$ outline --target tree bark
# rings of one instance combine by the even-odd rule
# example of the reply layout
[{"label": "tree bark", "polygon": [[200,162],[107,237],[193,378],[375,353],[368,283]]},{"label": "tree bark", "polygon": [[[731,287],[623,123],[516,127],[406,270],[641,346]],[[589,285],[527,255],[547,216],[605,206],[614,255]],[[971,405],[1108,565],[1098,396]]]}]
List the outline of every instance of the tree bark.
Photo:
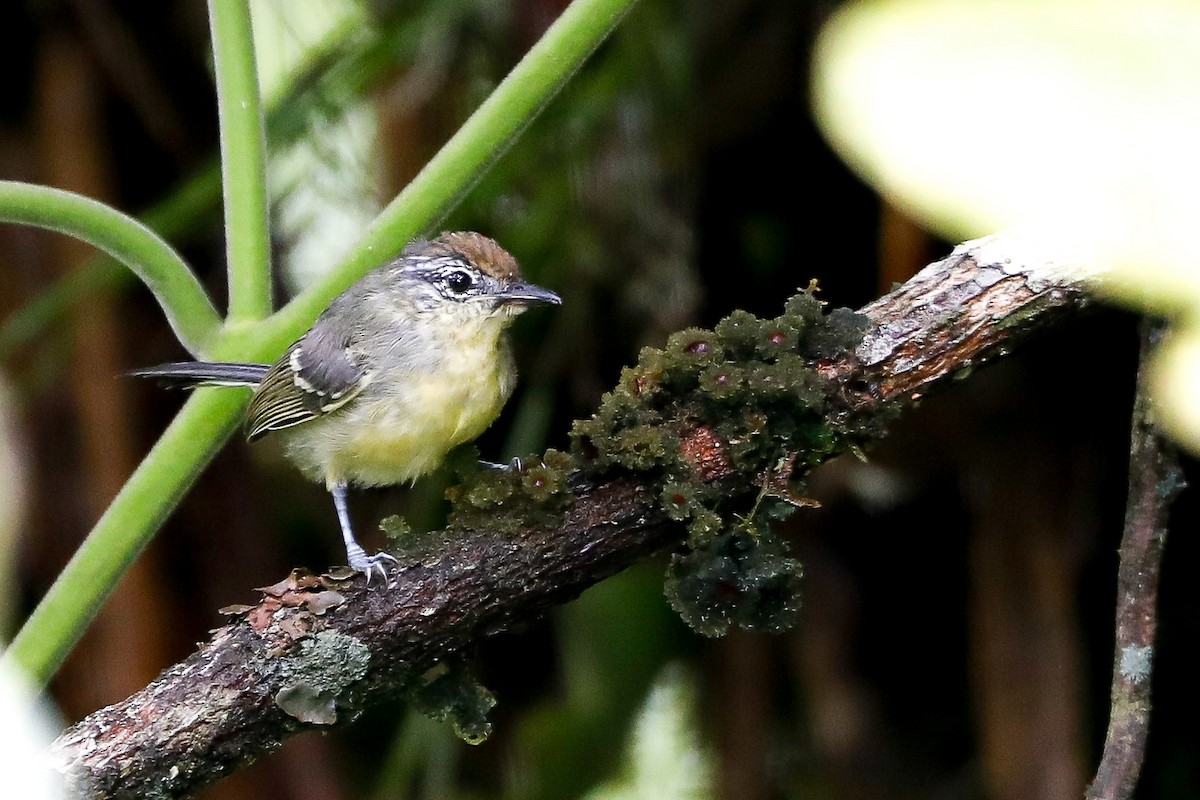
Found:
[{"label": "tree bark", "polygon": [[1114,664],[1111,692],[1110,719],[1103,752],[1093,783],[1087,788],[1086,800],[1127,800],[1133,797],[1144,759],[1151,706],[1151,682],[1157,619],[1156,607],[1161,560],[1167,534],[1168,510],[1186,484],[1174,450],[1155,424],[1153,403],[1149,395],[1147,375],[1149,361],[1165,328],[1145,322],[1131,437],[1129,489],[1124,530],[1119,553]]},{"label": "tree bark", "polygon": [[[56,760],[77,791],[89,797],[184,797],[280,745],[286,737],[303,730],[347,723],[359,710],[381,698],[427,682],[483,640],[578,596],[585,588],[682,539],[682,526],[666,518],[656,494],[630,474],[594,475],[575,473],[554,524],[531,522],[519,509],[499,505],[488,528],[423,535],[421,551],[390,573],[386,587],[343,577],[312,578],[297,575],[266,592],[263,602],[216,632],[198,651],[128,699],[98,711],[64,732],[54,744]],[[815,365],[825,379],[831,414],[887,418],[952,377],[1008,351],[1022,336],[1070,316],[1085,304],[1093,267],[1050,258],[1014,234],[971,241],[861,311],[871,324],[859,348]],[[734,475],[710,429],[696,428],[681,434],[681,448],[707,481],[723,481]],[[757,493],[757,485],[731,490]]]}]

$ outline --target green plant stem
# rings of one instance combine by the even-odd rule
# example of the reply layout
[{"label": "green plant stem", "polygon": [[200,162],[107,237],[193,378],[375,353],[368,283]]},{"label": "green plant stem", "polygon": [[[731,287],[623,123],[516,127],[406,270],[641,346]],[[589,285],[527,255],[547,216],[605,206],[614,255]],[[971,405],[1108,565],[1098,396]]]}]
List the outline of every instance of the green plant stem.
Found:
[{"label": "green plant stem", "polygon": [[[47,329],[60,319],[79,301],[134,280],[133,276],[116,261],[106,255],[99,254],[83,266],[71,271],[12,314],[0,328],[0,362],[5,361],[19,348],[38,339]],[[215,209],[221,193],[218,165],[215,158],[210,165],[197,173],[163,200],[146,210],[139,218],[144,225],[166,239],[175,239],[206,212]]]},{"label": "green plant stem", "polygon": [[258,87],[249,4],[243,0],[209,0],[220,127],[220,139],[229,285],[229,308],[227,318],[231,323],[262,319],[271,313],[271,267],[265,172],[265,141],[262,108]]},{"label": "green plant stem", "polygon": [[210,389],[196,391],[119,493],[46,594],[5,653],[39,685],[45,685],[101,607],[131,562],[136,558],[236,426],[247,399],[247,392]]},{"label": "green plant stem", "polygon": [[[265,359],[274,356],[305,329],[339,291],[449,209],[524,128],[633,5],[636,0],[576,0],[464,126],[370,228],[366,236],[332,276],[265,321],[229,320],[207,355],[219,358]],[[9,654],[44,684],[53,674],[124,571],[231,432],[244,402],[244,394],[217,389],[197,391],[120,493],[14,641]],[[212,0],[212,8],[234,4]]]},{"label": "green plant stem", "polygon": [[277,354],[302,332],[339,293],[373,267],[392,257],[406,241],[444,216],[500,156],[632,7],[636,0],[575,0],[485,101],[399,195],[383,211],[344,260],[327,275],[280,310],[255,334],[268,355]]},{"label": "green plant stem", "polygon": [[[395,69],[398,59],[411,59],[422,39],[410,13],[398,13],[380,32],[370,28],[347,28],[342,37],[328,42],[325,51],[312,54],[311,62],[286,81],[286,87],[266,102],[266,134],[271,146],[288,144],[308,131],[307,121],[314,107],[330,98],[360,97],[376,83],[380,75]],[[76,302],[92,293],[121,286],[130,276],[107,256],[99,256],[48,288],[0,324],[0,363],[8,359],[18,349],[36,341],[45,330],[62,318]],[[164,238],[178,242],[202,216],[215,210],[222,196],[220,163],[215,157],[167,197],[138,216],[141,221]]]},{"label": "green plant stem", "polygon": [[94,245],[125,265],[147,285],[163,309],[169,323],[182,344],[192,354],[198,357],[206,354],[221,325],[221,321],[213,305],[194,274],[180,256],[161,238],[142,223],[90,198],[48,187],[0,180],[0,221],[26,224],[70,235]]}]

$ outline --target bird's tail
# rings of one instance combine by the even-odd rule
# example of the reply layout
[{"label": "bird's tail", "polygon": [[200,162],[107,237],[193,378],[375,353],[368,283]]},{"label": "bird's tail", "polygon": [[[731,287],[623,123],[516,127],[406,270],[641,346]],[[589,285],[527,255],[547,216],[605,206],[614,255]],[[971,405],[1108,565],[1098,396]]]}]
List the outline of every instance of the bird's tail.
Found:
[{"label": "bird's tail", "polygon": [[221,362],[175,362],[130,371],[126,374],[134,377],[153,378],[162,385],[174,388],[190,388],[198,386],[225,386],[254,387],[259,384],[269,369],[269,365],[264,364]]}]

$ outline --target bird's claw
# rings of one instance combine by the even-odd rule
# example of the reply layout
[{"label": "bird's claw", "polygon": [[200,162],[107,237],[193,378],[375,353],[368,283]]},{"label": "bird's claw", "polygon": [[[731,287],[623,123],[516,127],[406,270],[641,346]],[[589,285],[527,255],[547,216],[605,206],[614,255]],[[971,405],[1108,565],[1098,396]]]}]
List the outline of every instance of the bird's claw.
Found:
[{"label": "bird's claw", "polygon": [[364,573],[368,584],[370,584],[373,576],[377,573],[381,579],[387,581],[387,567],[398,563],[397,559],[390,554],[382,551],[369,556],[358,546],[348,549],[348,559],[350,568],[358,572]]},{"label": "bird's claw", "polygon": [[523,461],[518,457],[514,457],[506,464],[499,463],[483,460],[479,460],[479,464],[486,468],[507,472],[523,472]]}]

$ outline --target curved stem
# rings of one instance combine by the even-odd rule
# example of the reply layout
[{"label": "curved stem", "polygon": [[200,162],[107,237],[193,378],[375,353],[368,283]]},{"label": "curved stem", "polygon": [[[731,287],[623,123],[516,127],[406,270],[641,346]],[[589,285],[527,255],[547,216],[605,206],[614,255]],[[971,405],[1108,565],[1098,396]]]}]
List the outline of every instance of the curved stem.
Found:
[{"label": "curved stem", "polygon": [[249,3],[244,1],[210,0],[209,9],[218,101],[229,290],[228,320],[247,321],[260,319],[271,313],[271,278],[269,232],[265,179],[265,141],[262,108],[257,79]]},{"label": "curved stem", "polygon": [[182,344],[193,355],[199,357],[206,353],[221,325],[219,315],[194,274],[173,248],[142,223],[108,206],[81,195],[47,187],[9,181],[0,181],[0,221],[26,224],[74,236],[104,251],[125,265],[145,283],[159,302],[169,323]]},{"label": "curved stem", "polygon": [[[634,4],[635,0],[576,0],[443,149],[378,218],[348,258],[321,283],[266,320],[254,321],[270,298],[255,281],[268,279],[265,223],[250,224],[259,212],[254,178],[234,189],[240,168],[260,173],[252,152],[249,121],[225,122],[227,93],[247,88],[245,75],[237,79],[237,90],[221,77],[223,158],[249,158],[241,168],[225,164],[232,296],[230,322],[222,330],[218,316],[192,274],[169,247],[139,223],[95,202],[54,190],[16,184],[0,185],[0,220],[27,222],[79,235],[129,264],[159,297],[180,340],[196,355],[259,358],[277,354],[347,285],[449,209],[505,149]],[[8,654],[44,683],[51,676],[121,575],[232,430],[245,398],[216,390],[198,390],[123,489],[12,644]],[[239,3],[210,0],[215,46],[220,61],[224,36],[247,36],[248,20],[241,10],[227,11]],[[31,197],[40,208],[28,210]],[[226,136],[238,139],[226,148]],[[243,133],[230,133],[236,124]]]},{"label": "curved stem", "polygon": [[[60,322],[72,307],[99,292],[107,292],[133,282],[134,278],[115,261],[104,253],[99,253],[84,265],[72,270],[11,314],[0,326],[0,362],[4,362],[18,349],[38,340],[47,329]],[[221,192],[218,162],[214,159],[165,198],[139,215],[140,222],[160,236],[178,242],[197,221],[216,208]]]},{"label": "curved stem", "polygon": [[48,681],[97,613],[125,570],[146,545],[204,468],[235,428],[248,395],[244,392],[213,389],[196,391],[121,490],[11,643],[4,656],[12,660],[41,686]]},{"label": "curved stem", "polygon": [[[360,29],[344,31],[341,38],[327,43],[325,51],[314,55],[311,63],[296,71],[265,105],[266,133],[271,144],[284,144],[295,140],[307,130],[304,122],[322,97],[362,96],[386,70],[391,69],[401,55],[410,58],[413,46],[397,44],[393,35]],[[105,291],[122,286],[127,274],[101,254],[81,268],[62,278],[0,323],[0,363],[18,349],[36,341],[46,329],[57,323],[70,308],[93,291]],[[221,201],[223,186],[219,159],[213,157],[157,204],[138,215],[141,222],[162,236],[176,242],[216,209]]]}]

